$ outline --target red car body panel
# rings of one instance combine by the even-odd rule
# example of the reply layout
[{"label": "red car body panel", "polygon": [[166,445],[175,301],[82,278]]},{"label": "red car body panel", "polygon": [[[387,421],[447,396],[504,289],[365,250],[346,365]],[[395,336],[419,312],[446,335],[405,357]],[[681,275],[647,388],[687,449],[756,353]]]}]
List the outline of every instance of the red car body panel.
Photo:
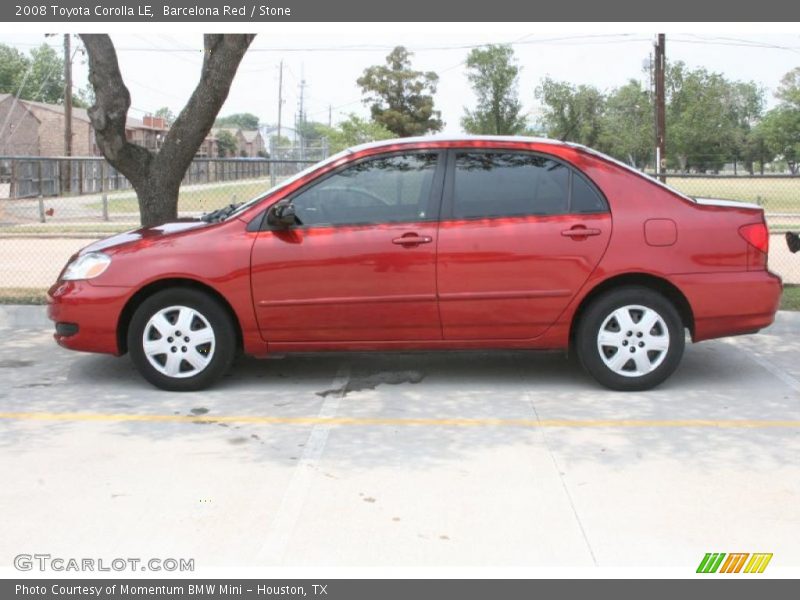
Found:
[{"label": "red car body panel", "polygon": [[[602,284],[620,276],[644,275],[667,282],[681,293],[690,307],[695,341],[759,330],[773,321],[781,293],[781,280],[765,268],[766,256],[751,247],[739,233],[739,226],[763,222],[763,211],[746,205],[734,206],[695,203],[604,157],[577,146],[546,141],[467,139],[389,143],[362,149],[329,162],[222,223],[187,221],[126,233],[90,245],[81,252],[102,250],[113,257],[109,269],[92,281],[58,281],[49,292],[49,317],[57,322],[78,323],[80,332],[71,336],[55,335],[58,343],[71,349],[121,354],[118,331],[135,302],[152,287],[180,281],[210,288],[228,303],[240,327],[244,352],[257,356],[287,351],[468,348],[567,348],[574,318],[584,299]],[[585,174],[606,197],[609,213],[593,214],[435,221],[335,227],[311,227],[277,231],[248,231],[248,224],[272,205],[324,174],[363,157],[400,150],[486,148],[540,152],[558,158]],[[593,230],[597,234],[583,237],[563,233],[575,227]],[[403,235],[429,241],[403,245]]]},{"label": "red car body panel", "polygon": [[436,246],[431,242],[412,247],[397,244],[392,241],[412,234],[434,240],[436,235],[436,222],[386,224],[367,226],[324,227],[279,231],[264,231],[259,234],[252,251],[252,288],[256,313],[265,340],[271,342],[386,341],[441,339],[436,292]]}]

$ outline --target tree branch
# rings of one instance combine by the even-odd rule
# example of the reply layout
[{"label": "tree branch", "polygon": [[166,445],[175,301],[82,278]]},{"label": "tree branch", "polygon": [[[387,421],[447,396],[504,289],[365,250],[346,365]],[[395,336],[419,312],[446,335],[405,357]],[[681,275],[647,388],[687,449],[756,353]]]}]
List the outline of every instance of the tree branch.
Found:
[{"label": "tree branch", "polygon": [[125,85],[120,72],[115,48],[107,34],[80,34],[81,39],[86,48],[89,59],[89,80],[95,90],[95,103],[87,110],[94,130],[96,142],[106,159],[136,186],[146,175],[153,157],[152,153],[144,148],[128,142],[125,134],[127,115],[130,104],[130,93]]},{"label": "tree branch", "polygon": [[131,103],[130,94],[121,75],[114,45],[107,34],[80,34],[89,58],[89,78],[95,92],[95,102],[88,112],[95,131],[96,142],[108,162],[126,176],[136,191],[143,225],[151,225],[173,219],[177,216],[178,196],[181,182],[194,157],[208,134],[228,94],[239,64],[255,36],[239,34],[217,34],[204,36],[205,53],[199,82],[187,103],[170,128],[157,154],[127,140],[126,133],[127,114]]},{"label": "tree branch", "polygon": [[205,34],[204,39],[205,53],[200,80],[188,102],[175,120],[166,136],[156,160],[159,167],[166,165],[184,172],[189,166],[198,149],[210,131],[218,114],[228,95],[234,77],[239,65],[255,35],[233,34]]}]

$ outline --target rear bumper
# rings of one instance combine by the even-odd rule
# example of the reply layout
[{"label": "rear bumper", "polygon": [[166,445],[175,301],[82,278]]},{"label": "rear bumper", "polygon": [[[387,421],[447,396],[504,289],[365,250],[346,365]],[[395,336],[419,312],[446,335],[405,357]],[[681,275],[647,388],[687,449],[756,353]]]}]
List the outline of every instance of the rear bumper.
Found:
[{"label": "rear bumper", "polygon": [[682,290],[690,304],[694,317],[693,341],[699,341],[722,337],[756,332],[772,324],[780,304],[782,285],[781,278],[765,270],[761,271],[675,275],[670,278]]},{"label": "rear bumper", "polygon": [[101,286],[95,286],[86,281],[61,281],[52,286],[47,295],[47,316],[56,323],[56,332],[53,339],[63,347],[80,351],[106,353],[117,355],[121,354],[117,338],[117,324],[130,292],[128,288]]}]

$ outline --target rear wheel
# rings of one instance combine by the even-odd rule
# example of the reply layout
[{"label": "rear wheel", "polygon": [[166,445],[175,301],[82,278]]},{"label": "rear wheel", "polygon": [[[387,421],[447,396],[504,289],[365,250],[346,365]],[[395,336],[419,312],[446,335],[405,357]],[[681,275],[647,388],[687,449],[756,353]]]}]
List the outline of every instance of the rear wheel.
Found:
[{"label": "rear wheel", "polygon": [[159,388],[172,391],[194,391],[207,387],[228,371],[236,354],[236,339],[234,325],[228,311],[209,295],[197,290],[177,288],[161,291],[146,299],[137,309],[133,316],[128,332],[128,347],[134,364],[145,379]]},{"label": "rear wheel", "polygon": [[578,357],[582,365],[598,382],[612,389],[626,391],[646,390],[659,385],[675,371],[681,359],[685,344],[683,323],[676,309],[668,299],[649,288],[631,286],[610,291],[595,299],[582,315],[577,331],[576,346]]}]

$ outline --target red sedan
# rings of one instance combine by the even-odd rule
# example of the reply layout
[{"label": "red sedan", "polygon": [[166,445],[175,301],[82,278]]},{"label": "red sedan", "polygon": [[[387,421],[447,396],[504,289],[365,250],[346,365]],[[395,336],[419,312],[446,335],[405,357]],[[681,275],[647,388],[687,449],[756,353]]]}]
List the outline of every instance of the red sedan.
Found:
[{"label": "red sedan", "polygon": [[168,390],[201,390],[227,372],[239,351],[256,356],[297,351],[490,349],[495,348],[559,349],[576,353],[584,368],[603,385],[620,390],[645,390],[662,382],[676,369],[683,354],[686,329],[694,341],[755,332],[771,324],[779,304],[782,280],[767,270],[768,232],[762,208],[746,203],[689,198],[608,157],[581,146],[533,138],[463,137],[394,140],[357,147],[325,160],[253,200],[192,219],[132,231],[93,243],[72,257],[49,294],[49,316],[56,324],[55,340],[66,348],[119,355],[128,352],[146,380]]}]

